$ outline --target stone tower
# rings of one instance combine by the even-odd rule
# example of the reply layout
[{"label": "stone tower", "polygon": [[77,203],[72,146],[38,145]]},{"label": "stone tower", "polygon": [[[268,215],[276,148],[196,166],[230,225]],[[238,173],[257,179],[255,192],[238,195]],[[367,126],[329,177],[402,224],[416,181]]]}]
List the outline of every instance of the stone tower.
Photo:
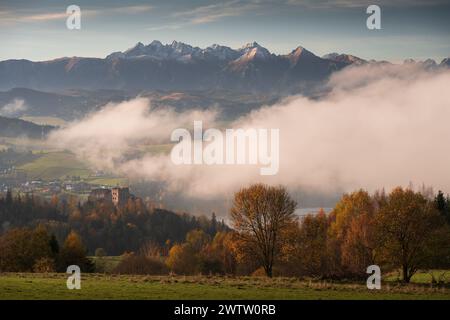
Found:
[{"label": "stone tower", "polygon": [[112,201],[115,206],[121,206],[125,205],[130,197],[129,189],[128,187],[124,188],[117,187],[112,189],[111,191]]}]

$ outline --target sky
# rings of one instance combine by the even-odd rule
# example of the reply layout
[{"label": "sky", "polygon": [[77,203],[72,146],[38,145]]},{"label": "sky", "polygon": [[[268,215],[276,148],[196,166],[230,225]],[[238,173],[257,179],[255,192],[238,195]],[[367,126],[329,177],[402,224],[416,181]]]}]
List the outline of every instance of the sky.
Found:
[{"label": "sky", "polygon": [[[130,0],[13,0],[0,0],[0,60],[15,59],[25,59],[40,61],[70,56],[104,57],[114,51],[123,51],[139,42],[147,44],[156,39],[168,44],[175,40],[204,48],[216,43],[237,49],[247,43],[255,41],[277,54],[286,54],[300,45],[320,56],[332,52],[353,54],[365,59],[388,60],[396,63],[408,58],[419,60],[431,58],[439,62],[450,55],[450,0],[385,0],[379,1],[331,0],[231,0],[215,1],[193,0],[162,0],[152,1]],[[369,30],[366,26],[366,9],[372,3],[381,7],[381,30]],[[78,5],[81,9],[81,30],[69,30],[66,26],[66,8],[70,5]]]}]

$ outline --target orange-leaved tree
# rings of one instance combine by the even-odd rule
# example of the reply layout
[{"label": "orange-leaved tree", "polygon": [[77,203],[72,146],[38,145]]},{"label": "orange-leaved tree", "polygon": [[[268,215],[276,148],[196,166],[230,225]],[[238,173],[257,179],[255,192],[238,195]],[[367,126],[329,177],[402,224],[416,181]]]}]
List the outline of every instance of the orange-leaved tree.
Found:
[{"label": "orange-leaved tree", "polygon": [[231,212],[231,218],[235,229],[242,240],[258,259],[265,272],[268,277],[272,277],[275,259],[285,241],[283,234],[286,228],[290,226],[295,219],[294,211],[296,206],[296,202],[292,200],[286,189],[281,186],[270,186],[262,184],[254,184],[247,188],[242,189],[235,194],[233,205]]}]

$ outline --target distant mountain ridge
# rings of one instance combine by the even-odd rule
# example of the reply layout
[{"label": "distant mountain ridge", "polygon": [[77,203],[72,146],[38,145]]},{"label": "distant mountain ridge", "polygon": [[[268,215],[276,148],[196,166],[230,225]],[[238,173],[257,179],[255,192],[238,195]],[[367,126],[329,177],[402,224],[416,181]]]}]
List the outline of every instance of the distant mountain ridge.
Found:
[{"label": "distant mountain ridge", "polygon": [[103,106],[109,102],[120,102],[131,97],[120,91],[104,91],[98,90],[94,92],[72,91],[66,91],[63,93],[57,93],[37,91],[33,89],[23,88],[15,88],[4,92],[0,92],[0,112],[2,107],[10,103],[15,100],[21,100],[27,105],[26,109],[10,115],[0,114],[4,116],[11,117],[36,116],[40,117],[50,116],[60,118],[69,121],[81,117],[87,113]]},{"label": "distant mountain ridge", "polygon": [[[374,63],[352,55],[333,53],[320,57],[300,46],[285,55],[276,55],[255,42],[249,43],[238,49],[216,44],[204,49],[180,42],[174,41],[170,44],[163,44],[157,39],[146,45],[140,42],[130,49],[112,53],[105,58],[61,58],[49,61],[35,62],[24,60],[8,60],[0,62],[0,90],[8,90],[18,87],[47,91],[78,89],[96,90],[100,89],[127,90],[212,90],[219,89],[245,91],[289,91],[302,92],[312,84],[325,80],[332,73],[353,64]],[[439,66],[448,66],[448,59],[444,59]],[[432,61],[426,61],[427,65],[433,65]]]},{"label": "distant mountain ridge", "polygon": [[56,127],[45,125],[38,125],[34,123],[19,119],[11,118],[4,117],[0,116],[0,137],[23,137],[37,139],[41,139],[45,138],[48,133]]}]

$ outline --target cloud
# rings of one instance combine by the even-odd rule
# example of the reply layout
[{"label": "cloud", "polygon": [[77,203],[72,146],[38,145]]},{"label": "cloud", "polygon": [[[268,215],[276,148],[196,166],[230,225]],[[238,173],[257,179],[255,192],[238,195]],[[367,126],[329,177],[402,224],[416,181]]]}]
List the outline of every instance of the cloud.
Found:
[{"label": "cloud", "polygon": [[189,24],[203,24],[217,21],[226,17],[231,17],[238,16],[242,15],[246,13],[250,10],[257,8],[257,4],[252,2],[248,3],[237,0],[202,6],[200,6],[190,10],[173,13],[173,17],[185,20]]},{"label": "cloud", "polygon": [[162,25],[150,27],[146,28],[146,30],[151,31],[170,30],[176,30],[184,27],[188,25],[186,24],[168,24],[166,25]]},{"label": "cloud", "polygon": [[350,191],[359,188],[371,190],[384,187],[388,189],[398,185],[406,186],[411,182],[418,184],[424,183],[445,190],[450,190],[449,168],[450,152],[446,145],[450,132],[450,93],[447,89],[450,79],[450,71],[428,72],[416,66],[401,65],[349,67],[333,75],[328,83],[329,93],[318,101],[299,95],[290,97],[275,105],[263,107],[227,125],[228,128],[278,128],[280,132],[280,169],[278,175],[265,177],[258,174],[260,166],[236,165],[209,166],[205,165],[173,165],[168,154],[154,154],[143,151],[146,144],[167,143],[172,130],[179,127],[192,129],[193,120],[203,120],[207,127],[217,126],[216,119],[217,113],[212,111],[192,111],[180,113],[164,109],[154,110],[146,99],[133,100],[116,105],[112,104],[80,121],[54,133],[50,140],[54,145],[70,149],[93,165],[132,178],[164,181],[170,190],[195,198],[225,197],[241,187],[256,182],[287,185],[291,190],[312,190],[320,192]]},{"label": "cloud", "polygon": [[318,190],[329,190],[338,189],[351,190],[362,187],[372,190],[382,187],[390,188],[399,185],[407,185],[410,181],[422,183],[449,190],[450,185],[448,181],[450,152],[442,150],[440,146],[450,134],[450,127],[446,125],[450,112],[450,93],[443,93],[450,82],[450,72],[434,73],[426,72],[418,67],[393,65],[384,67],[368,66],[349,68],[335,74],[331,79],[329,85],[332,89],[328,96],[320,100],[311,100],[301,96],[291,97],[281,104],[264,108],[243,121],[249,126],[279,127],[281,136],[280,173],[276,181],[293,187],[301,186]]},{"label": "cloud", "polygon": [[67,18],[68,15],[65,13],[41,13],[39,14],[32,14],[20,17],[19,20],[24,21],[31,21],[29,22],[38,21],[44,21],[59,20]]},{"label": "cloud", "polygon": [[117,170],[127,162],[127,155],[140,152],[141,148],[152,144],[167,143],[173,128],[186,126],[199,118],[211,123],[215,117],[216,111],[191,111],[179,113],[169,109],[152,109],[149,99],[141,98],[132,100],[117,104],[109,104],[97,112],[89,115],[80,121],[74,122],[62,129],[51,134],[49,138],[50,143],[56,147],[70,149],[97,168],[111,170]]},{"label": "cloud", "polygon": [[154,7],[150,5],[138,5],[134,6],[129,6],[112,8],[111,7],[110,12],[122,13],[131,14],[136,14],[150,11],[154,9]]},{"label": "cloud", "polygon": [[226,2],[201,6],[191,9],[172,13],[171,16],[174,22],[162,25],[151,26],[146,29],[150,31],[171,30],[177,30],[185,27],[210,23],[218,21],[228,17],[234,17],[244,15],[251,9],[256,9],[257,5],[254,3],[243,3],[238,0],[235,0]]},{"label": "cloud", "polygon": [[[40,11],[22,10],[0,10],[0,16],[1,20],[0,24],[9,24],[7,25],[22,23],[44,22],[48,22],[67,19],[68,15],[65,11],[48,11],[44,12]],[[147,12],[153,9],[153,6],[147,5],[136,5],[136,6],[108,7],[92,9],[87,9],[83,6],[80,6],[82,16],[94,16],[118,14],[138,14]]]},{"label": "cloud", "polygon": [[285,2],[289,5],[301,6],[312,9],[322,9],[345,8],[366,8],[373,3],[382,7],[401,7],[420,6],[424,6],[445,5],[449,3],[445,0],[383,0],[375,2],[371,0],[305,0],[288,0]]},{"label": "cloud", "polygon": [[0,116],[11,117],[13,117],[19,115],[28,109],[28,107],[23,99],[15,99],[12,101],[0,108]]}]

